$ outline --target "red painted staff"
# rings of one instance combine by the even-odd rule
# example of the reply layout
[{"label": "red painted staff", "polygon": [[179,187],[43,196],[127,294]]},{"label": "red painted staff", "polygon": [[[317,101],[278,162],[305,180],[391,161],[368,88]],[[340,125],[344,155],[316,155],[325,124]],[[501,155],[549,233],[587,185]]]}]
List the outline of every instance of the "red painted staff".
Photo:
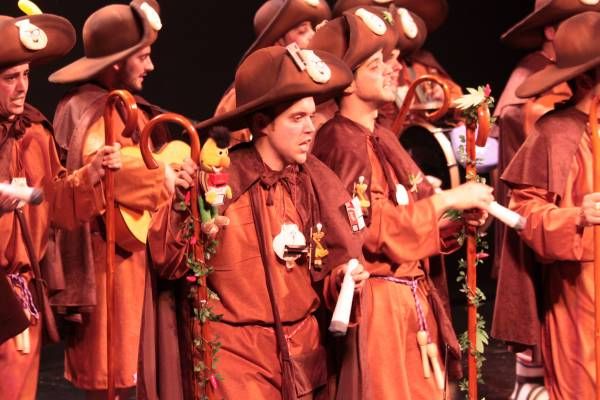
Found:
[{"label": "red painted staff", "polygon": [[[114,172],[107,167],[104,178],[106,209],[105,219],[106,231],[106,290],[107,312],[107,369],[108,389],[107,394],[109,400],[113,400],[115,396],[113,348],[112,332],[114,308],[114,279],[115,257],[115,209],[114,186]],[[121,133],[121,137],[130,137],[137,127],[137,104],[134,97],[128,92],[124,90],[115,90],[110,93],[107,98],[104,110],[105,136],[105,143],[109,146],[114,146],[115,142],[115,135],[113,129],[112,119],[114,114],[113,110],[119,101],[124,105],[125,117],[125,125]]]},{"label": "red painted staff", "polygon": [[[475,355],[476,351],[477,337],[477,307],[474,301],[477,289],[477,246],[478,228],[471,226],[467,226],[467,280],[468,302],[468,337],[469,341],[468,360],[468,398],[471,400],[477,400],[478,369]],[[488,136],[491,126],[491,119],[487,101],[483,101],[477,108],[477,120],[471,119],[467,119],[466,130],[466,181],[474,181],[478,179],[476,167],[476,146],[483,147],[487,141]],[[477,137],[475,132],[479,126]]]},{"label": "red painted staff", "polygon": [[444,95],[444,99],[441,105],[437,110],[425,113],[425,118],[431,122],[435,122],[445,115],[450,107],[450,98],[448,86],[441,80],[435,76],[431,75],[423,75],[411,83],[401,107],[392,125],[392,132],[400,135],[406,124],[416,92],[418,86],[425,82],[430,82],[438,85],[442,88]]},{"label": "red painted staff", "polygon": [[[182,126],[187,133],[190,140],[191,152],[191,159],[200,166],[200,142],[198,133],[191,122],[181,115],[173,113],[166,113],[157,116],[148,122],[141,134],[140,143],[142,157],[148,169],[157,169],[158,165],[153,156],[150,147],[150,135],[159,124],[166,123],[176,123]],[[199,385],[195,375],[193,381],[194,399],[206,398],[210,400],[214,398],[212,386],[205,378],[213,376],[212,359],[212,351],[209,341],[209,331],[208,320],[202,323],[192,317],[191,330],[195,338],[199,332],[201,338],[200,355],[195,346],[193,351],[194,367],[202,362],[207,372],[204,376],[205,380],[203,385]],[[201,239],[201,219],[198,201],[198,172],[193,177],[195,184],[191,188],[191,208],[193,220],[193,230],[196,240],[192,242],[194,257],[197,262],[203,263],[205,259]],[[208,292],[205,275],[199,276],[200,286],[194,297],[194,308],[199,310],[208,302]]]},{"label": "red painted staff", "polygon": [[[594,276],[595,298],[595,351],[596,373],[596,383],[600,382],[600,296],[597,289],[600,288],[600,225],[595,225],[593,230],[594,234]],[[592,101],[589,113],[589,122],[591,133],[594,172],[593,179],[593,192],[600,192],[600,133],[598,132],[597,109],[600,102],[600,96],[595,96]],[[596,390],[596,400],[600,400],[600,390]]]}]

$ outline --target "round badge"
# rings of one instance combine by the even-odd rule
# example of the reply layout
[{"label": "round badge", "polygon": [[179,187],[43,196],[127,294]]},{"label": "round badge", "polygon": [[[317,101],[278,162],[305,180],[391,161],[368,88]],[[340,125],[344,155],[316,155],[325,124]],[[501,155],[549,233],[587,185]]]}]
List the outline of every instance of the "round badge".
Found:
[{"label": "round badge", "polygon": [[415,39],[418,34],[418,27],[415,21],[412,16],[407,9],[403,8],[399,8],[397,11],[402,25],[405,36],[411,39]]},{"label": "round badge", "polygon": [[153,29],[157,31],[161,30],[162,26],[162,22],[160,17],[156,10],[152,6],[146,2],[141,4],[140,8],[144,13],[150,25]]},{"label": "round badge", "polygon": [[355,15],[361,19],[367,26],[372,32],[380,36],[385,34],[387,28],[384,21],[378,16],[374,14],[363,8],[360,8],[355,11]]},{"label": "round badge", "polygon": [[47,45],[48,41],[48,38],[46,34],[42,29],[31,23],[29,19],[26,19],[16,22],[16,25],[19,29],[19,37],[21,42],[27,49],[35,51],[44,49]]}]

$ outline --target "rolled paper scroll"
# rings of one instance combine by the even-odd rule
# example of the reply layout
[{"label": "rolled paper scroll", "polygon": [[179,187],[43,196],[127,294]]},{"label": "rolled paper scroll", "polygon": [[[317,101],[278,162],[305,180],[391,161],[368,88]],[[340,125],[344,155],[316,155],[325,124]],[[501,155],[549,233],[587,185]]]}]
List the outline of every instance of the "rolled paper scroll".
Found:
[{"label": "rolled paper scroll", "polygon": [[422,365],[424,377],[428,380],[431,376],[431,370],[429,362],[427,350],[428,338],[427,332],[423,330],[417,331],[417,341],[420,349],[422,361]]},{"label": "rolled paper scroll", "polygon": [[4,183],[0,183],[0,194],[13,198],[16,200],[20,200],[33,205],[38,205],[43,201],[44,197],[43,190],[33,187],[16,185]]},{"label": "rolled paper scroll", "polygon": [[352,258],[348,263],[348,267],[344,277],[339,295],[329,328],[329,331],[335,336],[342,336],[346,334],[349,323],[353,300],[355,286],[355,282],[351,275],[354,270],[359,264],[358,260]]},{"label": "rolled paper scroll", "polygon": [[492,201],[487,208],[488,213],[515,230],[522,230],[525,225],[526,221],[525,217],[501,205],[495,201]]},{"label": "rolled paper scroll", "polygon": [[437,387],[439,390],[443,390],[445,386],[445,379],[440,365],[439,354],[437,346],[435,343],[428,343],[427,346],[427,351],[432,367]]}]

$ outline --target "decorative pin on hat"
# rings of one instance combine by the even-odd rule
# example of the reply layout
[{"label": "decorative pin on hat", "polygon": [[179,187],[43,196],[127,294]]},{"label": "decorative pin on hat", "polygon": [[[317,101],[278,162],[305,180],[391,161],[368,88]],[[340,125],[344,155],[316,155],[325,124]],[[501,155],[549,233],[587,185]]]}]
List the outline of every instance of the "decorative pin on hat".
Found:
[{"label": "decorative pin on hat", "polygon": [[305,49],[300,49],[296,43],[292,43],[286,47],[290,55],[298,67],[300,71],[306,71],[312,80],[317,83],[327,83],[331,78],[331,70],[329,67],[314,51]]},{"label": "decorative pin on hat", "polygon": [[363,8],[360,8],[355,11],[355,15],[361,19],[367,26],[372,32],[380,36],[384,35],[386,33],[387,29],[385,22],[378,16]]}]

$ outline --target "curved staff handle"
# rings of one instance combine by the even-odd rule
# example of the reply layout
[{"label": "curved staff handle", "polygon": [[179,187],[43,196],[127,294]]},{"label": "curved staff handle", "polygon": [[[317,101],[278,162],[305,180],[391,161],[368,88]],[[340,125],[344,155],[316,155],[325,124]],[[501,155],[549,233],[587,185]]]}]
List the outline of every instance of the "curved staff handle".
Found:
[{"label": "curved staff handle", "polygon": [[[105,216],[106,234],[106,281],[107,315],[107,370],[108,388],[107,392],[109,400],[113,400],[115,396],[114,368],[112,331],[114,310],[114,279],[115,257],[115,210],[114,187],[114,172],[108,168],[105,171],[105,192],[106,212]],[[137,127],[138,115],[138,108],[135,98],[128,92],[124,90],[116,90],[110,92],[106,101],[104,111],[105,139],[105,144],[111,146],[115,145],[115,136],[112,123],[112,111],[120,101],[125,107],[125,125],[120,135],[124,137],[130,137]]]},{"label": "curved staff handle", "polygon": [[[594,225],[593,231],[594,233],[594,279],[595,301],[595,352],[596,374],[596,382],[600,382],[600,289],[600,225]],[[593,158],[593,192],[600,192],[600,131],[598,133],[597,108],[600,103],[600,96],[596,95],[592,100],[589,112],[589,125],[591,133],[592,150]],[[600,390],[596,390],[596,400],[600,400]]]},{"label": "curved staff handle", "polygon": [[492,127],[490,111],[487,102],[484,102],[478,107],[477,112],[478,119],[477,120],[478,129],[477,132],[477,136],[475,144],[479,147],[483,147],[486,145],[488,137]]},{"label": "curved staff handle", "polygon": [[438,77],[431,75],[423,75],[412,82],[408,90],[402,105],[392,125],[392,131],[398,135],[400,134],[404,127],[413,101],[416,94],[416,90],[419,85],[425,82],[431,82],[437,84],[442,88],[444,95],[444,99],[440,108],[434,111],[426,113],[425,118],[431,122],[435,122],[445,115],[450,107],[450,96],[448,87],[446,83]]},{"label": "curved staff handle", "polygon": [[[185,130],[190,138],[191,158],[196,164],[200,166],[200,142],[198,133],[191,122],[183,116],[175,113],[165,113],[155,117],[147,123],[141,134],[140,140],[141,154],[148,169],[158,169],[158,164],[153,157],[150,147],[150,135],[159,124],[170,122],[181,125]],[[210,345],[208,320],[201,324],[198,330],[198,322],[192,317],[190,328],[195,337],[200,329],[202,359],[198,356],[195,344],[191,352],[195,365],[202,361],[209,376],[213,375],[212,362],[212,351]],[[191,188],[191,207],[194,224],[194,237],[198,239],[193,245],[194,256],[197,262],[204,262],[204,255],[201,238],[201,220],[198,201],[198,185],[194,184]],[[206,276],[202,275],[199,279],[200,286],[193,296],[194,308],[200,310],[208,300],[208,294]],[[203,385],[194,377],[193,381],[194,399],[207,398],[213,400],[212,385],[207,383]],[[193,177],[194,182],[198,183],[198,173]]]}]

